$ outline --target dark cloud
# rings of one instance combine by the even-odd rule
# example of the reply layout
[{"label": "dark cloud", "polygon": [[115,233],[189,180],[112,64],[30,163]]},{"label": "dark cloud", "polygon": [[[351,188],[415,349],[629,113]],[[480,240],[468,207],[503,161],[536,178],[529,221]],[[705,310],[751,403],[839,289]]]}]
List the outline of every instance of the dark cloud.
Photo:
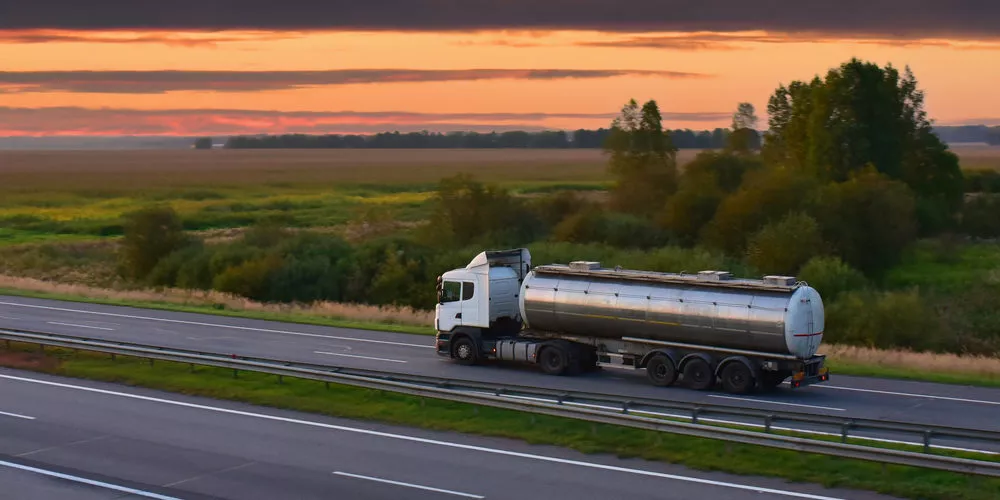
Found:
[{"label": "dark cloud", "polygon": [[280,40],[300,37],[304,34],[288,32],[260,31],[216,33],[179,33],[152,31],[126,32],[125,31],[95,32],[64,30],[38,29],[29,30],[0,30],[0,43],[17,44],[62,43],[156,43],[174,46],[215,46],[221,43]]},{"label": "dark cloud", "polygon": [[[347,111],[313,112],[288,112],[265,110],[216,109],[179,109],[155,110],[65,107],[30,108],[0,107],[0,136],[75,135],[214,135],[268,133],[365,133],[397,130],[402,132],[423,130],[440,131],[466,130],[470,131],[537,130],[553,128],[545,123],[550,120],[572,121],[587,127],[608,126],[616,113],[423,113],[396,111],[367,112]],[[679,113],[663,112],[666,121],[701,122],[721,122],[731,117],[729,112]]]},{"label": "dark cloud", "polygon": [[130,0],[104,0],[92,2],[77,0],[0,0],[0,29],[46,28],[67,29],[181,29],[204,30],[239,29],[312,30],[399,30],[576,29],[615,31],[723,31],[764,30],[782,32],[813,32],[858,33],[918,37],[953,36],[967,38],[1000,36],[1000,2],[985,0],[847,0],[810,1],[772,0],[719,0],[713,1],[673,0],[369,0],[364,2],[341,0],[173,0],[169,2],[150,2]]},{"label": "dark cloud", "polygon": [[825,43],[849,41],[868,45],[939,47],[975,50],[1000,50],[1000,43],[974,43],[965,42],[961,43],[942,39],[892,37],[848,38],[827,33],[724,33],[702,32],[659,35],[627,36],[615,39],[577,42],[576,46],[620,48],[644,48],[686,50],[736,50],[749,48],[744,44],[750,43],[767,44],[790,43]]},{"label": "dark cloud", "polygon": [[617,69],[613,70],[542,69],[469,69],[447,70],[385,69],[343,69],[314,71],[188,71],[184,70],[130,71],[56,71],[0,72],[0,93],[56,92],[149,94],[182,91],[242,92],[292,89],[305,87],[362,84],[490,80],[501,79],[540,80],[608,78],[626,76],[645,76],[665,78],[696,78],[709,76],[705,74],[670,71]]}]

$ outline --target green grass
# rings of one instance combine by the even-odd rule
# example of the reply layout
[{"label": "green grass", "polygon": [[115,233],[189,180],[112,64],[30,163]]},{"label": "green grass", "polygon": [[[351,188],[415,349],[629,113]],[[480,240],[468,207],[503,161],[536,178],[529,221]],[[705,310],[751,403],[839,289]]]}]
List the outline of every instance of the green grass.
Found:
[{"label": "green grass", "polygon": [[[864,489],[902,497],[930,499],[992,499],[1000,496],[1000,480],[902,466],[884,465],[874,463],[632,429],[485,407],[418,398],[378,391],[334,385],[327,389],[323,383],[285,378],[281,385],[274,376],[242,372],[235,379],[231,370],[208,368],[191,369],[185,364],[157,362],[151,367],[146,361],[120,357],[115,362],[103,355],[49,349],[42,360],[59,359],[58,366],[34,365],[36,370],[67,376],[112,382],[182,393],[360,420],[521,440],[530,443],[567,447],[587,453],[603,453],[626,457],[682,464],[695,469],[747,475],[774,476],[797,482],[817,483],[829,487]],[[16,345],[12,349],[27,349]]]},{"label": "green grass", "polygon": [[916,368],[901,368],[853,363],[828,357],[827,365],[830,369],[832,376],[841,375],[919,381],[946,384],[996,388],[1000,388],[1000,378],[973,374],[937,372]]}]

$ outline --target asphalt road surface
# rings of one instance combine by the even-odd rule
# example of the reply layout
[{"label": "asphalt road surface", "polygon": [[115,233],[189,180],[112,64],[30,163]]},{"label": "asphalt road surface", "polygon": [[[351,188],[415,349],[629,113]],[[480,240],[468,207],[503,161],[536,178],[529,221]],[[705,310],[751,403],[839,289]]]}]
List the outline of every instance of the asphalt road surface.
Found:
[{"label": "asphalt road surface", "polygon": [[1000,389],[832,375],[829,382],[795,390],[785,386],[771,393],[735,397],[721,392],[699,392],[680,387],[662,388],[648,385],[644,373],[610,368],[596,373],[570,377],[547,376],[533,367],[508,365],[462,366],[434,354],[433,337],[346,329],[166,311],[0,296],[0,328],[89,336],[93,338],[133,342],[225,354],[233,354],[489,382],[499,382],[565,390],[612,393],[627,396],[733,405],[753,408],[796,411],[837,416],[895,420],[999,431]]},{"label": "asphalt road surface", "polygon": [[376,425],[226,402],[0,368],[0,498],[21,500],[138,498],[177,499],[433,499],[464,498],[513,499],[645,498],[668,499],[871,499],[888,498],[868,492],[826,489],[812,484],[789,485],[782,480],[698,472],[669,464],[586,455],[557,448],[532,446],[520,442]]}]

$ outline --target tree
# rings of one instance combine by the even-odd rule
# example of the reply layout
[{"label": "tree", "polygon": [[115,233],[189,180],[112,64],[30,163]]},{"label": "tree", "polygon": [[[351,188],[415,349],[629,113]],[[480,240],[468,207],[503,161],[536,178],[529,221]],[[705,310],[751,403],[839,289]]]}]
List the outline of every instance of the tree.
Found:
[{"label": "tree", "polygon": [[765,274],[778,274],[794,276],[807,261],[823,252],[824,245],[819,225],[812,217],[801,212],[792,212],[780,220],[766,225],[748,240],[747,262]]},{"label": "tree", "polygon": [[131,278],[138,279],[145,278],[160,260],[188,243],[180,218],[170,206],[154,206],[129,213],[124,216],[124,230],[120,254],[123,271]]},{"label": "tree", "polygon": [[824,239],[846,263],[870,276],[877,276],[899,261],[904,249],[917,238],[916,201],[912,191],[901,181],[893,180],[871,168],[854,174],[847,182],[827,184],[811,201],[811,212],[822,228]]},{"label": "tree", "polygon": [[808,83],[797,81],[777,89],[770,99],[768,106],[770,131],[765,144],[765,156],[768,160],[813,173],[826,181],[845,182],[855,173],[870,165],[889,178],[904,181],[919,197],[931,201],[925,206],[936,207],[950,217],[962,204],[962,177],[957,158],[935,134],[923,108],[924,97],[909,67],[902,74],[890,65],[884,67],[853,59],[837,68],[831,69],[823,79],[817,77]]},{"label": "tree", "polygon": [[760,136],[756,129],[758,118],[756,115],[754,106],[751,103],[743,102],[738,105],[737,111],[733,115],[732,127],[733,131],[727,138],[726,150],[735,153],[746,154],[752,151],[760,149],[761,141]]},{"label": "tree", "polygon": [[677,178],[676,149],[669,135],[662,127],[662,118],[657,104],[653,99],[647,102],[640,108],[634,98],[623,108],[620,116],[613,121],[610,133],[605,144],[605,151],[610,154],[609,171],[617,180],[612,192],[612,204],[623,212],[648,217],[662,208],[667,198],[677,190]]},{"label": "tree", "polygon": [[197,139],[194,144],[194,149],[211,149],[213,145],[213,141],[211,137],[203,137]]}]

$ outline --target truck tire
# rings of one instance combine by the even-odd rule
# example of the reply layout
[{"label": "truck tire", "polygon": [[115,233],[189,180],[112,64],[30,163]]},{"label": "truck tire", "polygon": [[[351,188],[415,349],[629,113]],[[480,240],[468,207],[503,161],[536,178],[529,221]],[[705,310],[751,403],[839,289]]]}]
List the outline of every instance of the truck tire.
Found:
[{"label": "truck tire", "polygon": [[568,355],[564,349],[557,345],[550,345],[543,348],[539,356],[538,362],[544,372],[551,375],[561,375],[567,370],[569,362]]},{"label": "truck tire", "polygon": [[664,354],[655,354],[648,362],[646,368],[648,378],[653,385],[664,387],[673,385],[677,378],[677,372],[674,364],[670,357]]},{"label": "truck tire", "polygon": [[468,336],[462,336],[453,343],[452,350],[453,358],[460,364],[468,366],[477,364],[478,360],[478,353],[474,342]]},{"label": "truck tire", "polygon": [[684,364],[683,373],[683,383],[688,387],[695,390],[707,390],[711,388],[715,385],[715,376],[711,367],[704,359],[695,357]]},{"label": "truck tire", "polygon": [[726,392],[737,394],[744,394],[750,391],[754,387],[756,382],[750,369],[743,363],[738,361],[734,361],[728,363],[723,369],[721,375],[721,380],[723,388]]}]

